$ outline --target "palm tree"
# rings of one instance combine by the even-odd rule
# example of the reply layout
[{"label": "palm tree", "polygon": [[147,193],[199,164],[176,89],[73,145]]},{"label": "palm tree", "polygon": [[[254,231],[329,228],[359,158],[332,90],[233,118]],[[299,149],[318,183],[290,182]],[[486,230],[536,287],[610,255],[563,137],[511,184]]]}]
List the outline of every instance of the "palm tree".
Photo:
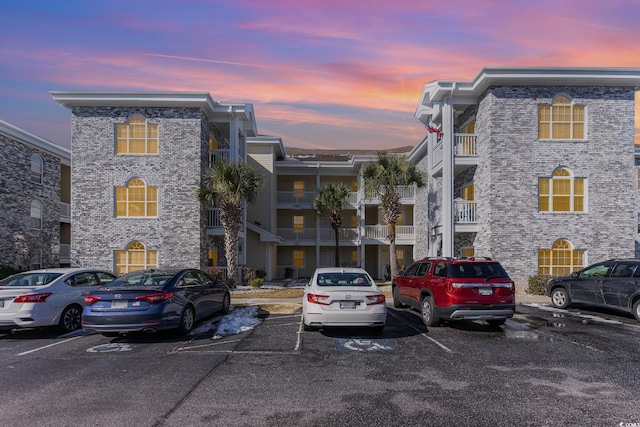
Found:
[{"label": "palm tree", "polygon": [[425,178],[423,173],[417,169],[415,165],[404,156],[393,154],[385,154],[379,152],[377,161],[366,163],[361,170],[362,177],[364,181],[365,192],[368,197],[375,196],[380,198],[382,215],[387,225],[387,238],[390,243],[390,261],[391,279],[397,276],[398,272],[396,248],[395,250],[396,223],[400,215],[400,196],[397,191],[397,186],[415,185],[419,187],[425,186]]},{"label": "palm tree", "polygon": [[331,226],[334,231],[335,237],[335,266],[340,267],[339,250],[339,230],[342,224],[342,211],[345,209],[350,192],[347,186],[343,183],[329,183],[320,188],[313,201],[313,206],[317,213],[321,216],[329,213],[331,218]]},{"label": "palm tree", "polygon": [[243,200],[252,205],[264,184],[264,176],[246,163],[231,163],[221,162],[215,164],[205,179],[204,185],[198,189],[198,197],[202,205],[206,207],[219,206],[220,210],[220,220],[225,232],[224,246],[227,265],[227,282],[231,288],[236,285],[236,275],[238,263],[238,234],[244,213]]}]

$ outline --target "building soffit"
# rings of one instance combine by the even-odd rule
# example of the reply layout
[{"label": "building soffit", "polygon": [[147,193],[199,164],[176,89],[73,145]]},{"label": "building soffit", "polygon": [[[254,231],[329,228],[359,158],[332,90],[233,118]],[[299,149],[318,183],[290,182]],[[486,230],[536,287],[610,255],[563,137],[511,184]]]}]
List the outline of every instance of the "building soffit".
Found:
[{"label": "building soffit", "polygon": [[246,136],[257,136],[257,129],[252,104],[232,103],[223,103],[214,100],[208,92],[114,92],[92,91],[51,91],[50,93],[54,100],[66,108],[83,107],[139,107],[200,108],[211,122],[229,122],[232,117],[238,120],[240,128]]},{"label": "building soffit", "polygon": [[415,115],[417,119],[423,122],[436,121],[441,115],[442,102],[448,98],[455,105],[472,105],[477,103],[480,97],[489,87],[502,85],[517,86],[594,86],[601,87],[605,86],[640,88],[640,68],[601,68],[541,67],[484,67],[470,82],[444,81],[434,81],[426,84],[423,89]]}]

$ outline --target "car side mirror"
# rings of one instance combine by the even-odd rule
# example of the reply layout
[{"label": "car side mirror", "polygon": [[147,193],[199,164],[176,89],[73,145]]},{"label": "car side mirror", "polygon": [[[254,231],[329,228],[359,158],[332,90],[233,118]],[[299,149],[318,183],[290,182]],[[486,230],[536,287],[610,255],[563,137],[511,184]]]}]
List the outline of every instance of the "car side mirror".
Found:
[{"label": "car side mirror", "polygon": [[571,275],[571,277],[576,278],[578,277],[579,273],[577,272],[572,272]]},{"label": "car side mirror", "polygon": [[398,274],[398,276],[404,276],[405,274],[405,272],[403,271],[399,271]]}]

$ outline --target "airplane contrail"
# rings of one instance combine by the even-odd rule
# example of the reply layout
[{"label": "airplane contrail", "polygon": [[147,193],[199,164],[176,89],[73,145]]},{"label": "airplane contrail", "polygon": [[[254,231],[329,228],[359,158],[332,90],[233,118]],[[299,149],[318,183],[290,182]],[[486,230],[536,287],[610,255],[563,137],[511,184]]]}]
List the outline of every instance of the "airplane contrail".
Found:
[{"label": "airplane contrail", "polygon": [[157,57],[190,61],[205,62],[249,67],[292,71],[290,70],[298,71],[302,71],[310,73],[315,73],[326,74],[326,72],[321,70],[313,69],[293,69],[289,67],[281,67],[265,65],[245,63],[226,61],[217,60],[200,58],[186,57],[182,56],[170,55],[147,53],[143,53],[143,55]]}]

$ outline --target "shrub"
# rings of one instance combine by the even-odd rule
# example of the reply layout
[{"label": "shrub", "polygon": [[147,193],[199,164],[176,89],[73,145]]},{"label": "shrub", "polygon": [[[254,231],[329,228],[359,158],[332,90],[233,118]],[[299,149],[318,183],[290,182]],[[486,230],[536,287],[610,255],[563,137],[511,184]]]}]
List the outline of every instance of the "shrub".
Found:
[{"label": "shrub", "polygon": [[214,280],[218,280],[224,282],[224,275],[223,277],[222,271],[215,267],[208,267],[206,270],[207,273],[212,276]]},{"label": "shrub", "polygon": [[285,279],[288,279],[293,278],[295,269],[291,267],[286,267],[285,270]]},{"label": "shrub", "polygon": [[262,279],[266,278],[267,274],[267,272],[263,269],[258,269],[254,271],[257,277]]},{"label": "shrub", "polygon": [[264,283],[264,278],[261,278],[257,277],[249,281],[249,286],[253,288],[260,288]]},{"label": "shrub", "polygon": [[553,276],[547,275],[535,275],[528,278],[528,286],[526,290],[527,294],[540,295],[546,295],[546,286],[548,282]]},{"label": "shrub", "polygon": [[1,279],[5,278],[20,272],[12,267],[4,265],[0,265],[0,279]]}]

